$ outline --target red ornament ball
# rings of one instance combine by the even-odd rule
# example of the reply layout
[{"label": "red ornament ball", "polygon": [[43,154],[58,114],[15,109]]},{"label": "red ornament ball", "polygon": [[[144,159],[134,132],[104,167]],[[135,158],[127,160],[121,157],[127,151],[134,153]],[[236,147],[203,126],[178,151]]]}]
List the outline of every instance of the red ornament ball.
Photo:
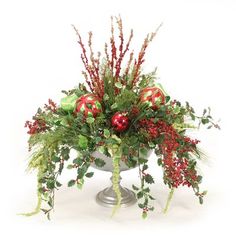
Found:
[{"label": "red ornament ball", "polygon": [[156,109],[162,104],[165,104],[165,94],[162,90],[161,88],[157,87],[147,87],[142,90],[141,90],[140,94],[140,98],[141,102],[147,103],[149,106],[150,107],[155,110]]},{"label": "red ornament ball", "polygon": [[128,128],[129,122],[129,120],[126,113],[122,113],[118,112],[114,114],[111,121],[112,123],[112,127],[113,127],[115,131],[120,132],[124,131]]},{"label": "red ornament ball", "polygon": [[83,113],[83,114],[85,118],[90,117],[95,117],[100,113],[102,112],[102,107],[100,101],[100,100],[96,95],[92,94],[87,94],[78,98],[76,102],[76,108],[75,112],[78,113]]}]

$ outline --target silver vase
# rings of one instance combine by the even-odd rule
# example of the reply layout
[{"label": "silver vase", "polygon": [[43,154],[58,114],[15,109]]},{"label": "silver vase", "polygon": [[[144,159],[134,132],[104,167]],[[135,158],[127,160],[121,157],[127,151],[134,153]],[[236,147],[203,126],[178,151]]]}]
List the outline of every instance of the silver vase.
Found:
[{"label": "silver vase", "polygon": [[[114,207],[117,203],[117,198],[116,194],[113,189],[113,188],[112,184],[111,186],[106,188],[98,193],[96,196],[96,202],[100,205],[107,207]],[[119,181],[119,186],[121,194],[122,199],[121,200],[121,207],[127,207],[132,205],[136,203],[136,198],[135,193],[131,190],[127,188],[121,186]],[[97,167],[94,163],[90,165],[95,168],[103,171],[107,171],[113,173],[113,171],[112,158],[107,156],[102,153],[98,151],[96,151],[92,153],[92,157],[99,158],[105,161],[106,164],[102,167]],[[129,170],[132,168],[130,168],[122,161],[120,161],[120,172]],[[147,157],[147,158],[151,155],[151,151],[149,151]],[[112,176],[110,179],[112,180]],[[121,181],[121,176],[120,179]]]}]

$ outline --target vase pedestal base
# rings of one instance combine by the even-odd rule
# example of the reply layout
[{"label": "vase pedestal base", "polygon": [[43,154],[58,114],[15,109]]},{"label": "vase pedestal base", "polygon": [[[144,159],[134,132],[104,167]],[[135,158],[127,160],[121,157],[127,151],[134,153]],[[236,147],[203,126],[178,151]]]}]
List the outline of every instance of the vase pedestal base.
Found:
[{"label": "vase pedestal base", "polygon": [[[99,192],[96,197],[96,202],[100,205],[107,207],[114,207],[117,203],[117,198],[112,186],[111,186]],[[121,207],[127,207],[132,205],[136,203],[137,201],[134,192],[128,189],[121,186],[120,185],[120,190],[122,198],[121,203]]]}]

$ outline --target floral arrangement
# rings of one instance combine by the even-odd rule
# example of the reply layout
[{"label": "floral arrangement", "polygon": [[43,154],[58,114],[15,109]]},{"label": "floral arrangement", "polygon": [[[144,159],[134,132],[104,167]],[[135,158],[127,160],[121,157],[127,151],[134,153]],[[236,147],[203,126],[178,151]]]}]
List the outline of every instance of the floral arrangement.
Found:
[{"label": "floral arrangement", "polygon": [[[200,191],[199,185],[202,179],[197,170],[197,161],[201,159],[202,153],[198,147],[199,140],[190,138],[185,132],[189,129],[198,129],[202,124],[208,127],[220,128],[212,119],[209,109],[204,109],[203,114],[198,117],[187,101],[183,106],[179,101],[171,99],[164,90],[160,83],[156,83],[155,71],[146,75],[141,72],[147,47],[156,35],[157,31],[147,35],[136,58],[134,52],[129,50],[133,35],[132,29],[128,39],[125,43],[123,32],[122,19],[118,16],[115,20],[117,27],[119,43],[117,43],[114,26],[112,17],[110,44],[105,44],[104,56],[99,52],[95,54],[92,47],[92,32],[89,32],[87,49],[78,30],[73,26],[78,38],[78,42],[82,50],[81,57],[85,70],[81,71],[87,84],[80,84],[76,87],[68,91],[61,91],[66,95],[61,99],[60,106],[50,99],[43,109],[39,108],[32,121],[27,121],[25,125],[28,129],[29,139],[29,150],[31,154],[28,169],[32,170],[37,169],[38,195],[38,203],[35,210],[25,215],[34,215],[42,210],[50,219],[50,214],[54,207],[54,199],[56,190],[62,185],[58,180],[65,166],[69,169],[76,169],[76,176],[68,182],[68,187],[77,186],[80,190],[87,180],[95,174],[89,168],[92,162],[100,168],[105,164],[104,160],[92,156],[93,152],[97,150],[112,159],[113,167],[113,187],[118,199],[116,209],[121,205],[121,195],[118,184],[119,182],[120,162],[124,162],[129,168],[138,167],[140,182],[140,186],[132,185],[138,200],[138,206],[142,211],[142,217],[146,218],[148,211],[153,211],[154,208],[151,203],[154,199],[150,191],[149,185],[154,183],[154,179],[148,169],[148,159],[145,158],[149,150],[154,150],[157,160],[157,165],[162,168],[164,183],[169,187],[170,191],[164,212],[168,209],[169,203],[175,189],[181,186],[191,187],[202,205],[206,191]],[[77,151],[77,157],[71,160],[70,153],[72,149]],[[47,204],[47,208],[42,207],[42,203]],[[125,66],[124,60],[128,54]]]}]

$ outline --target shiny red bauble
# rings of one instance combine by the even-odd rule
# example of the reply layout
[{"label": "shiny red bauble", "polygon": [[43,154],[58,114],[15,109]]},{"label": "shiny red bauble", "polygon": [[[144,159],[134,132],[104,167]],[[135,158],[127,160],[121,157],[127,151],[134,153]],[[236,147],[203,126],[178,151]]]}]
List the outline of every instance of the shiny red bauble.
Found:
[{"label": "shiny red bauble", "polygon": [[113,127],[115,131],[120,132],[124,131],[128,128],[129,124],[129,120],[126,113],[122,113],[118,112],[114,114],[111,120],[112,124],[112,128]]}]

